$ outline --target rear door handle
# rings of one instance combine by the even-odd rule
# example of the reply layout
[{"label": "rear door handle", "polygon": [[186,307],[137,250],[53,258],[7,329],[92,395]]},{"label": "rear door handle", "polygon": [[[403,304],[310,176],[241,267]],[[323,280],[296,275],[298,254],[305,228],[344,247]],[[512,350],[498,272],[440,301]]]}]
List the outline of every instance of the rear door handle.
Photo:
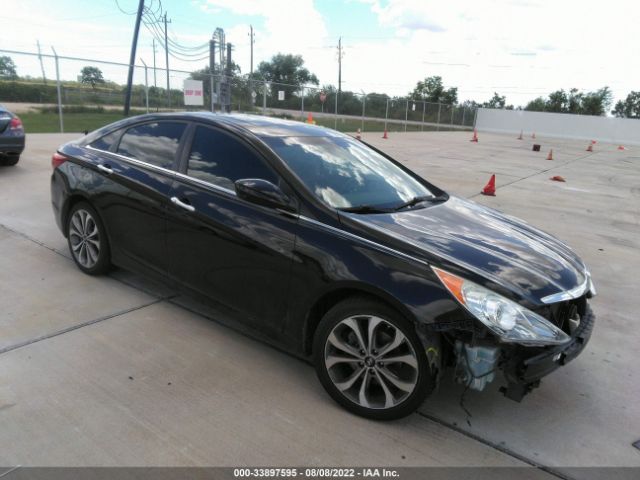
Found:
[{"label": "rear door handle", "polygon": [[97,167],[99,170],[107,174],[112,174],[113,172],[113,168],[112,170],[109,166],[101,165],[103,164],[98,164]]},{"label": "rear door handle", "polygon": [[190,212],[194,212],[196,208],[189,204],[182,201],[176,197],[175,196],[170,198],[171,202],[177,206]]}]

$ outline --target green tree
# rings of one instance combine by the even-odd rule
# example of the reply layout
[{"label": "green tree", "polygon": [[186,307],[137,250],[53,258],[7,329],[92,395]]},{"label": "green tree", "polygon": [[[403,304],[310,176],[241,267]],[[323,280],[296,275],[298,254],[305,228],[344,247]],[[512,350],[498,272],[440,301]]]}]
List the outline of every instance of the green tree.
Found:
[{"label": "green tree", "polygon": [[614,109],[611,113],[617,117],[626,118],[640,118],[640,91],[631,91],[627,96],[624,101],[621,100],[617,102]]},{"label": "green tree", "polygon": [[301,86],[308,84],[318,85],[319,81],[315,74],[311,73],[304,65],[304,61],[301,55],[279,54],[273,56],[270,61],[263,61],[258,66],[257,71],[263,79],[269,82],[283,84],[281,85],[272,85],[272,93],[282,90],[286,91],[284,96],[288,97],[299,92]]},{"label": "green tree", "polygon": [[422,100],[427,102],[436,103],[454,104],[457,103],[457,87],[452,87],[446,90],[442,81],[442,77],[438,76],[430,76],[432,77],[427,77],[422,81],[417,82],[416,86],[413,91],[409,94],[412,98]]},{"label": "green tree", "polygon": [[5,77],[11,79],[17,78],[17,73],[15,64],[10,56],[0,56],[0,77]]},{"label": "green tree", "polygon": [[577,88],[572,88],[569,92],[567,99],[567,113],[580,114],[582,110],[582,105],[584,97],[584,94],[579,92]]},{"label": "green tree", "polygon": [[546,107],[546,101],[543,97],[539,97],[531,101],[525,106],[524,110],[529,111],[536,111],[541,112],[545,111]]},{"label": "green tree", "polygon": [[562,113],[567,112],[568,102],[568,98],[566,93],[563,89],[550,93],[547,102],[546,100],[545,110],[549,112]]},{"label": "green tree", "polygon": [[[486,108],[490,108],[501,109],[505,108],[506,102],[506,98],[505,96],[501,96],[496,92],[494,92],[494,94],[492,98],[488,101],[483,103],[482,106]],[[512,105],[511,108],[513,108]]]},{"label": "green tree", "polygon": [[582,100],[582,106],[581,113],[587,115],[592,115],[603,116],[610,107],[613,99],[612,91],[606,86],[596,91],[585,94]]},{"label": "green tree", "polygon": [[81,71],[81,83],[86,84],[90,84],[93,89],[95,89],[96,84],[104,84],[105,82],[102,72],[99,68],[91,66],[84,66]]}]

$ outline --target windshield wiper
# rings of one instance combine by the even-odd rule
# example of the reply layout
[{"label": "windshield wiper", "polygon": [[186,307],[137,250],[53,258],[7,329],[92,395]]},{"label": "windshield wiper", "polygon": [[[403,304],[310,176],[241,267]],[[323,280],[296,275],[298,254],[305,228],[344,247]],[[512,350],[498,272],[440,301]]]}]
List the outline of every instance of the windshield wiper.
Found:
[{"label": "windshield wiper", "polygon": [[447,198],[447,194],[436,196],[417,196],[408,201],[401,204],[393,208],[392,210],[395,211],[401,210],[405,208],[411,207],[425,201],[432,203],[435,203],[445,201]]},{"label": "windshield wiper", "polygon": [[364,214],[371,213],[389,213],[395,210],[387,209],[376,207],[369,205],[364,204],[356,206],[340,208],[337,209],[344,212]]}]

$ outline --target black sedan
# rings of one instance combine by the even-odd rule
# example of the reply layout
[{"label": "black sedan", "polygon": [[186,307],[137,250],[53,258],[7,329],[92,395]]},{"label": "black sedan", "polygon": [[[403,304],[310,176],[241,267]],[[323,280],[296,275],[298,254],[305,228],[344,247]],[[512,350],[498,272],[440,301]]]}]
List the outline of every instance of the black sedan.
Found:
[{"label": "black sedan", "polygon": [[22,122],[19,117],[11,112],[4,106],[0,104],[0,165],[7,166],[12,166],[17,164],[25,146],[25,134]]},{"label": "black sedan", "polygon": [[356,414],[379,419],[399,418],[416,409],[448,370],[468,388],[482,390],[501,370],[506,382],[504,394],[520,401],[544,376],[579,355],[590,337],[595,318],[586,300],[595,293],[588,269],[565,244],[523,222],[467,200],[451,196],[376,149],[346,135],[315,126],[254,116],[179,113],[140,116],[117,122],[61,147],[53,156],[52,201],[57,223],[66,237],[76,265],[87,274],[104,274],[112,264],[171,282],[187,291],[206,297],[240,328],[314,363],[321,383],[335,400]]}]

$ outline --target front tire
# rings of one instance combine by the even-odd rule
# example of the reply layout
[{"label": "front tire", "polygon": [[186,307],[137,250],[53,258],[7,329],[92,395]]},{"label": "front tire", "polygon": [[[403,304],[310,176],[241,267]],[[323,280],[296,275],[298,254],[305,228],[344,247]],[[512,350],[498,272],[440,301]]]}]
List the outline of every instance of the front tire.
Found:
[{"label": "front tire", "polygon": [[72,207],[68,215],[66,229],[69,247],[73,259],[80,270],[89,275],[99,275],[107,272],[110,267],[110,249],[104,226],[98,214],[92,206],[86,202],[79,202]]},{"label": "front tire", "polygon": [[434,389],[436,384],[436,372],[432,371],[421,343],[415,331],[415,327],[397,312],[386,305],[366,297],[354,297],[341,302],[328,311],[320,323],[314,337],[314,362],[319,380],[333,399],[348,410],[363,417],[381,420],[389,420],[401,418],[414,412]]}]

